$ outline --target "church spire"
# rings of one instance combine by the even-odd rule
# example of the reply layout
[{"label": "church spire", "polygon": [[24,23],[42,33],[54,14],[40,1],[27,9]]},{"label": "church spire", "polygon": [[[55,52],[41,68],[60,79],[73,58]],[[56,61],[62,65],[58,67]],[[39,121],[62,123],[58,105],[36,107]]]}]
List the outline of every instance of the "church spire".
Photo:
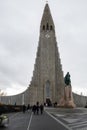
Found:
[{"label": "church spire", "polygon": [[54,32],[55,29],[53,19],[51,15],[50,9],[48,3],[46,3],[43,14],[41,22],[40,30],[41,32],[44,31],[48,31],[46,30],[51,31],[53,30]]}]

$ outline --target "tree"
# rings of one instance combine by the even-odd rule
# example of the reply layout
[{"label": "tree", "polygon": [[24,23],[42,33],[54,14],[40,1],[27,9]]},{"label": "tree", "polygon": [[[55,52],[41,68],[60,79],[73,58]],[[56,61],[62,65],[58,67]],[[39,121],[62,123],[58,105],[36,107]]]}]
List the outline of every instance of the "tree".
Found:
[{"label": "tree", "polygon": [[6,96],[8,94],[6,93],[0,89],[0,96]]}]

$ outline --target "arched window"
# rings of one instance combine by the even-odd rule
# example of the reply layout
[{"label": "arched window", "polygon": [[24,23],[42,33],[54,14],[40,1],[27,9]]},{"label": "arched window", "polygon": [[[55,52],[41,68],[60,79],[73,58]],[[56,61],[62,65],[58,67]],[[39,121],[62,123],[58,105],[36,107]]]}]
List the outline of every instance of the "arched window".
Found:
[{"label": "arched window", "polygon": [[45,25],[43,25],[43,30],[45,30]]},{"label": "arched window", "polygon": [[47,30],[49,30],[49,26],[47,22],[46,29]]},{"label": "arched window", "polygon": [[48,81],[47,80],[45,86],[46,98],[49,98],[50,96],[50,82]]}]

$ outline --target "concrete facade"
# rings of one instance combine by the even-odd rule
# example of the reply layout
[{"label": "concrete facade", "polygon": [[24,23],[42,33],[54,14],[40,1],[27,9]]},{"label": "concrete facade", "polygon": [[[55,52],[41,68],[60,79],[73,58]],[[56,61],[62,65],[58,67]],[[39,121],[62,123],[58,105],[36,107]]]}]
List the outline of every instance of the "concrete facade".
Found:
[{"label": "concrete facade", "polygon": [[[17,95],[11,96],[1,96],[0,98],[0,102],[4,104],[10,104],[14,105],[16,102],[17,105],[21,105],[25,104],[26,105],[30,104],[30,101],[28,97],[29,97],[29,92],[28,88],[25,92]],[[79,94],[73,93],[74,102],[76,105],[76,107],[85,107],[85,106],[87,103],[87,96],[77,95]],[[32,101],[34,100],[33,98]]]},{"label": "concrete facade", "polygon": [[58,102],[63,95],[64,87],[64,81],[62,67],[58,50],[55,33],[55,28],[53,20],[51,14],[48,4],[46,4],[43,14],[40,26],[40,34],[37,53],[36,60],[35,64],[34,69],[32,80],[29,87],[29,91],[31,94],[31,96],[29,98],[31,99],[30,104],[35,104],[37,101],[41,103],[51,103]]}]

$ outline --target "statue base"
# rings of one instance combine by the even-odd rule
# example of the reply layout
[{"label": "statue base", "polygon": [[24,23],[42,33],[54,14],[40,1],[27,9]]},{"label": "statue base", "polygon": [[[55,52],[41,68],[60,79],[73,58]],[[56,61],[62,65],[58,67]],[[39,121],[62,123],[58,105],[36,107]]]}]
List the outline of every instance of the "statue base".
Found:
[{"label": "statue base", "polygon": [[64,97],[62,97],[58,106],[60,107],[69,108],[75,108],[76,106],[73,99],[72,91],[72,87],[70,85],[66,85],[68,86],[65,86],[64,95]]}]

